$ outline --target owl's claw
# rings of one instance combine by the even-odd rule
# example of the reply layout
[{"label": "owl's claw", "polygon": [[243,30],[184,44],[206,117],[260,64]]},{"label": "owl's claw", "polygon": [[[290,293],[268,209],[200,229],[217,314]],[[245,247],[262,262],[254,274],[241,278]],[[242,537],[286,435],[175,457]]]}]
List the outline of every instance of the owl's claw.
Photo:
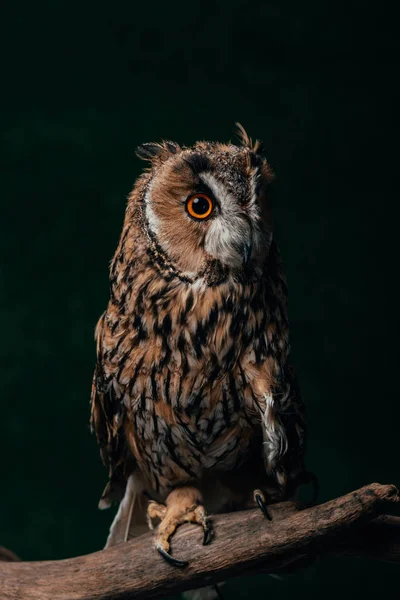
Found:
[{"label": "owl's claw", "polygon": [[204,534],[203,535],[203,545],[208,545],[210,542],[212,538],[212,528],[208,521],[207,521],[205,525],[203,525]]},{"label": "owl's claw", "polygon": [[190,564],[186,561],[180,560],[175,558],[169,554],[170,546],[170,540],[179,526],[184,523],[194,523],[202,526],[203,530],[203,545],[207,545],[211,541],[212,535],[212,527],[204,507],[201,503],[202,499],[198,490],[189,486],[178,488],[169,494],[166,505],[151,501],[148,506],[147,515],[149,527],[153,528],[156,521],[160,521],[156,533],[155,545],[157,550],[166,561],[172,565],[179,567],[184,567]]},{"label": "owl's claw", "polygon": [[160,544],[156,545],[157,550],[166,561],[170,564],[174,566],[182,568],[188,566],[189,562],[172,557]]},{"label": "owl's claw", "polygon": [[263,514],[267,519],[267,520],[272,521],[272,517],[267,508],[264,495],[260,490],[255,490],[254,493],[254,499],[258,505],[260,509]]}]

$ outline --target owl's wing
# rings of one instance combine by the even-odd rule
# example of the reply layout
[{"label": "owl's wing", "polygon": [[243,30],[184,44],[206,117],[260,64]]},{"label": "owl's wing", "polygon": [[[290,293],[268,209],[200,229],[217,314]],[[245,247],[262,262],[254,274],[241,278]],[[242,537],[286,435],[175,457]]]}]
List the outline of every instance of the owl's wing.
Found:
[{"label": "owl's wing", "polygon": [[104,374],[102,360],[102,343],[104,320],[104,313],[97,324],[95,336],[97,341],[97,361],[93,379],[91,401],[91,428],[95,433],[99,444],[102,461],[109,470],[109,480],[102,494],[99,504],[100,509],[108,508],[115,500],[120,502],[119,510],[111,526],[106,548],[110,546],[140,534],[146,530],[145,523],[145,503],[143,495],[144,487],[134,459],[128,451],[123,430],[124,406],[117,392],[112,379],[107,380]]},{"label": "owl's wing", "polygon": [[104,313],[100,318],[96,328],[95,335],[97,343],[97,360],[93,378],[91,400],[91,417],[90,421],[91,429],[95,432],[100,449],[101,456],[103,463],[109,470],[109,481],[104,491],[99,504],[99,508],[106,508],[111,505],[112,501],[121,499],[124,493],[126,485],[125,466],[126,449],[122,430],[123,408],[114,386],[112,380],[107,381],[104,374],[102,362],[102,343],[104,320]]},{"label": "owl's wing", "polygon": [[274,400],[276,428],[281,427],[283,440],[281,448],[285,450],[278,458],[275,468],[279,479],[279,473],[282,472],[287,492],[290,496],[305,474],[304,458],[306,438],[306,426],[305,409],[295,371],[288,360],[281,368],[279,381],[272,394]]},{"label": "owl's wing", "polygon": [[268,294],[267,304],[271,309],[271,314],[275,320],[277,338],[271,340],[272,351],[274,357],[277,375],[276,381],[270,395],[266,401],[263,419],[264,450],[265,462],[268,470],[274,472],[279,483],[290,494],[305,473],[304,458],[306,435],[306,428],[305,409],[295,371],[292,366],[288,354],[288,332],[287,309],[287,287],[281,264],[278,248],[273,241],[264,271],[265,294]]}]

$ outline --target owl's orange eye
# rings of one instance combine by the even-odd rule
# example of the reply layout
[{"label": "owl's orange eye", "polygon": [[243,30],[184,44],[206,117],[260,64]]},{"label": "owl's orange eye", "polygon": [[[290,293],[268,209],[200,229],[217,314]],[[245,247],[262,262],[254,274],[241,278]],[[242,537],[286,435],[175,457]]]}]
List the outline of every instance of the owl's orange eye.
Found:
[{"label": "owl's orange eye", "polygon": [[212,212],[214,207],[213,202],[206,194],[202,193],[198,193],[189,197],[186,202],[186,209],[189,215],[193,218],[199,220],[204,220],[210,216]]}]

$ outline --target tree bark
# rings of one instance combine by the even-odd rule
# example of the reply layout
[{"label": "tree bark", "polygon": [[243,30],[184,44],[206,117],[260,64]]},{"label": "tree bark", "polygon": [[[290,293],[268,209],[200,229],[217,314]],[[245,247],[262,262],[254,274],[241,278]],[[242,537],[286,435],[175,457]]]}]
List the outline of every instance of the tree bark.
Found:
[{"label": "tree bark", "polygon": [[400,518],[383,514],[389,506],[399,502],[398,490],[394,486],[375,483],[321,505],[298,511],[292,501],[269,506],[273,521],[267,521],[257,509],[213,516],[215,536],[210,546],[201,546],[202,532],[194,525],[183,525],[172,539],[173,555],[191,561],[187,568],[178,568],[165,563],[154,548],[151,533],[114,547],[85,556],[57,561],[29,562],[0,562],[0,597],[5,600],[126,600],[161,597],[218,582],[233,577],[261,572],[277,573],[298,568],[312,561],[317,556],[330,553],[364,555],[400,564]]}]

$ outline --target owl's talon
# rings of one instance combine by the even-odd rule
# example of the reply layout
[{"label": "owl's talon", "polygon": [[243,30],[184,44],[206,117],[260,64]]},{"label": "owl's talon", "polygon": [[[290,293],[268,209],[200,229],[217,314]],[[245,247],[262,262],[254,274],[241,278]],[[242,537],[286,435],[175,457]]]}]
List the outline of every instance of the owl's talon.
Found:
[{"label": "owl's talon", "polygon": [[156,545],[157,550],[166,561],[167,562],[172,565],[180,568],[188,566],[189,562],[172,557],[160,544]]},{"label": "owl's talon", "polygon": [[208,517],[204,507],[201,505],[195,509],[192,522],[194,522],[201,525],[203,529],[203,545],[207,545],[211,542],[213,531],[211,523]]},{"label": "owl's talon", "polygon": [[203,541],[203,545],[207,545],[211,542],[212,536],[212,529],[210,525],[208,523],[207,525],[204,529]]},{"label": "owl's talon", "polygon": [[190,486],[182,486],[172,491],[168,496],[166,500],[166,504],[160,504],[154,501],[149,502],[147,510],[147,514],[149,526],[153,526],[156,519],[160,521],[157,529],[155,541],[155,546],[157,550],[167,562],[174,566],[181,567],[186,567],[189,562],[176,559],[169,554],[170,546],[170,540],[179,526],[185,523],[194,523],[202,526],[203,532],[203,544],[206,545],[211,541],[212,532],[212,528],[205,509],[202,503],[202,498],[198,489]]},{"label": "owl's talon", "polygon": [[254,499],[257,503],[260,509],[263,514],[267,519],[267,520],[272,521],[272,517],[268,510],[266,505],[264,496],[260,490],[256,490],[254,493]]}]

